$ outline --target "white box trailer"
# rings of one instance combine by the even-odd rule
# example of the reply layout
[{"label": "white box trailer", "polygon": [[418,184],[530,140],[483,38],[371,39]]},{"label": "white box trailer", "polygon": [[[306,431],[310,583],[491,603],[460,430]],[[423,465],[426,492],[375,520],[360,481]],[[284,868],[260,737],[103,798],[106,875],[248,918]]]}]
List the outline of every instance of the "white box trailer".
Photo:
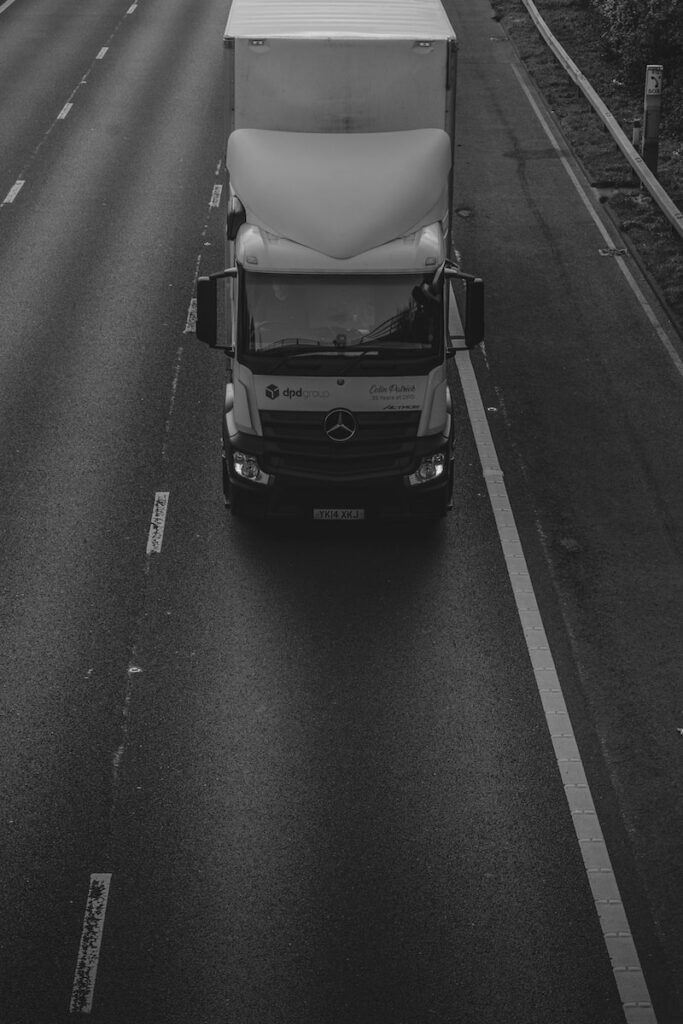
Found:
[{"label": "white box trailer", "polygon": [[360,0],[353,2],[318,0],[233,0],[223,40],[228,53],[229,133],[237,128],[257,128],[283,131],[348,133],[397,131],[424,128],[441,128],[453,139],[455,114],[456,36],[439,0]]},{"label": "white box trailer", "polygon": [[[233,0],[224,35],[227,63],[228,269],[197,281],[197,338],[227,351],[230,363],[223,422],[223,479],[226,501],[234,512],[273,515],[296,513],[323,519],[361,519],[375,515],[442,516],[448,509],[453,486],[454,438],[447,370],[453,277],[466,282],[466,344],[475,345],[483,335],[483,284],[450,261],[457,39],[439,0]],[[229,336],[222,347],[217,336],[217,280],[228,279]]]}]

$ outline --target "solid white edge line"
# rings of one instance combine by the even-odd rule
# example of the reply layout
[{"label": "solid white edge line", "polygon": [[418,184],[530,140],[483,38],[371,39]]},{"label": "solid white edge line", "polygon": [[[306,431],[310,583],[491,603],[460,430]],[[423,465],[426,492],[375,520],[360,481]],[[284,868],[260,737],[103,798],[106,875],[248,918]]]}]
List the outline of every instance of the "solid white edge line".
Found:
[{"label": "solid white edge line", "polygon": [[626,1020],[630,1024],[657,1024],[646,983],[597,815],[541,617],[480,393],[468,350],[456,352],[456,363],[515,601],[575,831]]},{"label": "solid white edge line", "polygon": [[5,2],[1,4],[0,5],[0,14],[2,13],[12,5],[15,1],[16,0],[5,0]]},{"label": "solid white edge line", "polygon": [[72,990],[69,1010],[71,1014],[89,1014],[92,1009],[105,917],[111,879],[111,873],[95,873],[90,876],[90,882]]},{"label": "solid white edge line", "polygon": [[153,508],[146,551],[147,555],[161,552],[169,497],[169,492],[156,492]]},{"label": "solid white edge line", "polygon": [[[569,161],[564,155],[547,120],[523,78],[520,70],[513,64],[512,69],[531,107],[561,162],[574,187],[609,248],[616,249],[616,245],[586,194]],[[616,262],[646,316],[659,338],[679,375],[683,378],[683,362],[668,333],[659,321],[653,309],[621,256],[615,256]]]}]

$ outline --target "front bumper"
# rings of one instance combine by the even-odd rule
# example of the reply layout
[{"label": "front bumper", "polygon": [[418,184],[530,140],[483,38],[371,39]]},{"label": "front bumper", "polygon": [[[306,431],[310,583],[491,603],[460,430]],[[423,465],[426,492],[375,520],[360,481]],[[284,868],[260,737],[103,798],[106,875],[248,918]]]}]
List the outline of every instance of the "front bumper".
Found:
[{"label": "front bumper", "polygon": [[[449,509],[453,480],[453,449],[452,420],[449,415],[442,434],[418,437],[419,411],[384,413],[356,413],[358,436],[351,444],[336,445],[323,435],[320,414],[294,413],[261,414],[264,436],[232,432],[234,421],[230,415],[225,416],[223,427],[223,476],[226,499],[235,512],[248,516],[267,518],[314,517],[314,510],[356,510],[363,519],[441,518]],[[443,466],[437,478],[417,483],[415,475],[419,465],[438,454],[443,454]],[[245,473],[245,462],[258,473],[259,480],[248,479],[250,472]],[[241,464],[235,468],[235,452]]]},{"label": "front bumper", "polygon": [[[401,485],[378,488],[339,488],[298,486],[287,483],[276,483],[260,489],[231,478],[228,501],[237,505],[241,514],[256,518],[352,519],[359,518],[366,520],[420,518],[431,519],[443,517],[448,510],[450,501],[450,481],[445,477],[432,484],[424,484],[418,493]],[[362,512],[360,516],[333,515],[339,511]]]},{"label": "front bumper", "polygon": [[[318,518],[360,518],[366,520],[436,519],[445,516],[450,506],[453,483],[453,459],[450,450],[447,455],[445,472],[435,480],[417,485],[410,485],[407,473],[397,477],[386,477],[376,480],[345,480],[343,484],[271,474],[267,483],[257,483],[245,480],[236,475],[229,451],[223,462],[223,478],[226,501],[240,514],[249,517],[265,519],[296,518],[311,519]],[[326,515],[324,510],[361,510],[361,516]]]}]

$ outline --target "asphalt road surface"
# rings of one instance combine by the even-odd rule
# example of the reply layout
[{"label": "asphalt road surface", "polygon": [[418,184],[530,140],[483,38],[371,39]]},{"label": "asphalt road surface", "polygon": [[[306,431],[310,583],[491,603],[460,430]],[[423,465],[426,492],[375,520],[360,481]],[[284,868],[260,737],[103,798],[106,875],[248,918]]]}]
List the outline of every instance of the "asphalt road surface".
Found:
[{"label": "asphalt road surface", "polygon": [[[446,4],[460,39],[455,230],[465,266],[487,279],[487,342],[472,360],[479,388],[452,367],[458,430],[456,510],[433,534],[408,529],[260,528],[226,517],[220,493],[219,430],[225,365],[189,331],[195,274],[222,268],[225,1],[17,0],[0,4],[0,799],[0,1015],[5,1024],[47,1024],[87,1017],[97,1024],[653,1024],[683,1022],[683,547],[683,382],[680,348],[630,257],[609,254],[622,245],[530,86],[485,0]],[[562,758],[549,726],[528,624],[521,615],[506,547],[515,522],[551,652],[579,753],[570,768],[585,773],[610,862],[587,870],[595,841],[579,841]],[[466,400],[480,393],[502,473],[483,467]],[[510,496],[510,513],[488,498],[491,482]],[[609,884],[598,908],[595,877]]]}]

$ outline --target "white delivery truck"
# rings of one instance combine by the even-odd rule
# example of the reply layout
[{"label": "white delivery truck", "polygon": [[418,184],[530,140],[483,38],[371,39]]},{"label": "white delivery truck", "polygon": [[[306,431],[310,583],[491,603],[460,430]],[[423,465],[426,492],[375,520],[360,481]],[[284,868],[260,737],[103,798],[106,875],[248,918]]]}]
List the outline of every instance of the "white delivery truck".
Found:
[{"label": "white delivery truck", "polygon": [[[327,520],[351,520],[383,516],[440,518],[449,510],[453,485],[454,431],[447,368],[457,335],[470,348],[483,337],[483,281],[463,273],[454,261],[451,234],[456,76],[456,38],[440,0],[232,0],[224,40],[228,67],[227,270],[197,279],[197,335],[200,340],[227,353],[229,362],[223,421],[223,482],[226,501],[237,515],[295,515]],[[218,281],[225,282],[226,316],[217,313]],[[453,292],[462,291],[460,317]]]}]

